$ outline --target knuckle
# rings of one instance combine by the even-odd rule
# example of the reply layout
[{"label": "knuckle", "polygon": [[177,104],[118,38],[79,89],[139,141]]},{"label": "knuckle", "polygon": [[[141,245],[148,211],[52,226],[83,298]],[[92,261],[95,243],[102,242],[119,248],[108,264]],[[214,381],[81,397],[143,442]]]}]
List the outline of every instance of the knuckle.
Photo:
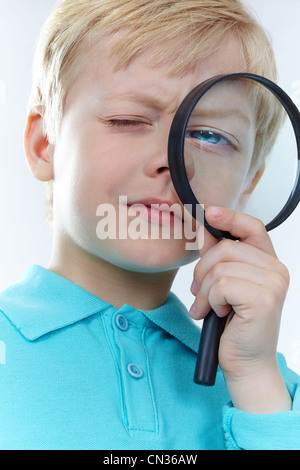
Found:
[{"label": "knuckle", "polygon": [[216,290],[220,292],[220,293],[224,293],[226,291],[228,284],[229,279],[227,276],[223,275],[222,275],[216,280],[215,285]]},{"label": "knuckle", "polygon": [[266,233],[266,229],[265,225],[262,220],[261,220],[257,218],[253,218],[253,229],[254,233],[258,234],[258,235]]},{"label": "knuckle", "polygon": [[202,264],[200,260],[196,265],[194,269],[194,278],[197,279],[201,277],[202,271]]},{"label": "knuckle", "polygon": [[223,263],[217,263],[217,264],[213,266],[209,274],[210,279],[213,281],[218,281],[218,280],[223,278],[224,276],[224,268]]},{"label": "knuckle", "polygon": [[279,301],[278,294],[278,290],[277,292],[273,291],[273,292],[267,289],[265,289],[261,292],[260,297],[260,304],[265,315],[271,315],[272,317],[280,310],[281,312],[282,303],[283,302]]},{"label": "knuckle", "polygon": [[286,292],[286,286],[284,282],[283,281],[282,277],[277,275],[278,274],[271,274],[270,279],[272,286],[272,292],[274,292],[274,296],[278,297],[285,296]]},{"label": "knuckle", "polygon": [[284,264],[280,262],[280,264],[281,274],[284,279],[286,283],[288,289],[290,282],[290,274],[288,269]]},{"label": "knuckle", "polygon": [[265,225],[262,220],[261,220],[257,218],[255,220],[256,225],[256,229],[259,233],[263,232],[264,233],[266,232],[266,228]]},{"label": "knuckle", "polygon": [[236,242],[232,240],[228,239],[224,239],[218,243],[218,249],[222,255],[228,254],[236,244]]},{"label": "knuckle", "polygon": [[278,270],[270,272],[269,277],[273,285],[274,290],[279,294],[285,295],[287,291],[290,283],[290,275],[288,270],[285,265],[280,262],[277,263],[279,263],[278,268]]},{"label": "knuckle", "polygon": [[276,288],[277,286],[277,293],[281,298],[285,298],[286,297],[289,286],[289,283],[287,279],[280,276]]}]

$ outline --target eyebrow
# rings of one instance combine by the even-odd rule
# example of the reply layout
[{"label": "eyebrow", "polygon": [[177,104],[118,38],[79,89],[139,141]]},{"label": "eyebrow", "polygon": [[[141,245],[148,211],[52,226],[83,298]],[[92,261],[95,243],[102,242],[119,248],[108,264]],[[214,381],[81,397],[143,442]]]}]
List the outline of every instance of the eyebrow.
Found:
[{"label": "eyebrow", "polygon": [[[149,108],[161,111],[165,110],[169,106],[169,102],[161,100],[154,96],[144,93],[134,93],[130,91],[128,92],[124,92],[117,94],[111,94],[107,95],[105,99],[109,100],[113,99],[122,99],[141,104]],[[219,110],[206,108],[197,109],[197,105],[191,115],[190,119],[194,117],[199,118],[213,118],[217,119],[238,117],[236,118],[243,120],[248,127],[251,123],[247,115],[242,112],[239,108],[235,108],[223,109]],[[178,108],[177,103],[173,110],[174,114]]]},{"label": "eyebrow", "polygon": [[126,100],[129,102],[134,102],[156,110],[162,111],[169,107],[170,103],[151,95],[144,93],[126,92],[122,92],[124,93],[110,94],[105,97],[106,100],[119,100],[117,99]]},{"label": "eyebrow", "polygon": [[194,117],[199,118],[213,118],[217,119],[226,118],[237,118],[243,121],[249,127],[251,123],[250,120],[246,114],[241,111],[241,109],[237,108],[222,109],[216,110],[218,109],[207,109],[203,108],[199,109],[196,107],[192,113],[190,119]]}]

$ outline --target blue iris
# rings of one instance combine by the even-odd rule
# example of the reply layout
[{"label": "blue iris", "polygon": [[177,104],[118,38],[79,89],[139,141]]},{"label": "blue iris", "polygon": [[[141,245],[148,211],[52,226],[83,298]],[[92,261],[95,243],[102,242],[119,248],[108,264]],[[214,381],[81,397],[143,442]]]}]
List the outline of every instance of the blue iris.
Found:
[{"label": "blue iris", "polygon": [[211,144],[228,145],[228,141],[221,135],[212,131],[208,130],[200,130],[196,131],[191,131],[190,134],[191,137]]}]

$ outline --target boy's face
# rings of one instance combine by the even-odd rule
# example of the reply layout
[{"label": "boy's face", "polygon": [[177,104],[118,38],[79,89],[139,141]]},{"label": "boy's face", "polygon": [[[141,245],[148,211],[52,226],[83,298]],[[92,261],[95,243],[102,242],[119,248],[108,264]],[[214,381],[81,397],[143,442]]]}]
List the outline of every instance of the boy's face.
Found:
[{"label": "boy's face", "polygon": [[[139,227],[142,232],[149,228],[147,239],[112,239],[100,240],[96,231],[100,218],[97,209],[100,205],[107,204],[106,220],[109,212],[113,225],[115,212],[117,222],[116,233],[125,227],[118,227],[119,214],[128,214],[125,231],[138,215],[130,214],[130,206],[134,204],[169,203],[180,203],[173,187],[168,167],[167,145],[169,132],[174,115],[183,98],[197,85],[208,78],[221,74],[239,72],[244,68],[239,46],[232,41],[204,60],[184,76],[169,78],[167,66],[151,67],[146,53],[130,61],[129,65],[116,72],[114,68],[116,61],[110,54],[110,44],[101,42],[90,49],[78,62],[77,73],[67,93],[60,136],[54,148],[54,232],[58,238],[97,258],[103,259],[115,265],[130,270],[152,272],[174,269],[195,259],[199,253],[185,250],[186,241],[184,234],[181,239],[151,239],[150,230],[152,225],[161,226],[168,225],[169,214],[163,212],[150,222],[150,212],[144,211],[141,217],[146,223]],[[171,224],[171,233],[184,223],[176,216]],[[119,196],[126,196],[128,205],[121,206]]]}]

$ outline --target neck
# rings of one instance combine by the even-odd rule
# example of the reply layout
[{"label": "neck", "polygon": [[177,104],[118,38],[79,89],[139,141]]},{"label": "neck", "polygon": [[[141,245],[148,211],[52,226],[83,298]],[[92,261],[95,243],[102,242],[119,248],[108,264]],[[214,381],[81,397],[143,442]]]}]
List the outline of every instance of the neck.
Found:
[{"label": "neck", "polygon": [[60,243],[58,248],[55,244],[49,265],[49,269],[83,288],[116,308],[121,308],[125,303],[136,309],[147,310],[153,310],[164,304],[168,296],[177,271],[175,270],[157,273],[144,273],[125,270],[106,261],[82,250],[77,246],[69,246],[62,247]]}]

